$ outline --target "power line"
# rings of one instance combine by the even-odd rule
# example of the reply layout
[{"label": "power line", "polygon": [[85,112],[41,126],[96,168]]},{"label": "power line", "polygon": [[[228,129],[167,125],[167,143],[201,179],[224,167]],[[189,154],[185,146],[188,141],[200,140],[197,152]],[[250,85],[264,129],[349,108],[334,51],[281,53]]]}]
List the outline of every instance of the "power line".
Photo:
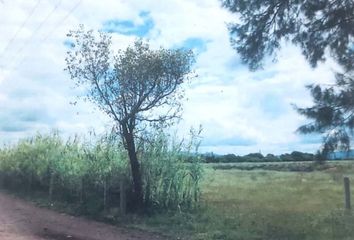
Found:
[{"label": "power line", "polygon": [[19,33],[23,28],[29,20],[39,5],[41,1],[42,0],[38,0],[35,6],[31,9],[30,13],[25,20],[17,30],[14,35],[10,40],[0,55],[0,58],[2,58],[7,50],[16,38]]},{"label": "power line", "polygon": [[[26,42],[19,48],[14,56],[15,56],[15,60],[12,63],[14,64],[12,69],[14,69],[22,64],[27,56],[26,55],[19,59],[18,64],[16,64],[16,56],[20,56],[20,55],[28,44],[31,42],[35,35],[42,27],[48,20],[52,15],[58,8],[60,5],[62,1],[63,0],[59,0],[52,10],[41,22],[35,29],[32,34],[30,38],[26,40]],[[11,63],[10,66],[12,65]]]},{"label": "power line", "polygon": [[[49,37],[60,25],[61,24],[75,11],[77,7],[81,4],[82,0],[81,0],[77,2],[70,10],[60,21],[55,24],[54,28],[43,38],[39,41],[44,42],[49,38]],[[63,0],[59,0],[59,1],[56,5],[52,11],[45,19],[36,29],[32,35],[33,38],[35,32],[39,30],[41,28],[45,21],[47,21],[52,14],[56,11],[62,1]],[[24,48],[30,41],[31,40],[27,40],[25,44],[18,50],[16,55],[18,55],[22,52]],[[24,58],[23,58],[20,64],[23,62]]]},{"label": "power line", "polygon": [[47,40],[52,33],[64,22],[65,22],[66,19],[77,9],[82,2],[82,0],[79,0],[70,10],[62,19],[58,22],[57,23],[53,29],[41,40],[43,41]]},{"label": "power line", "polygon": [[44,24],[44,23],[48,21],[48,20],[51,16],[58,8],[60,5],[62,1],[63,0],[59,0],[57,4],[56,4],[52,10],[43,20],[35,29],[32,34],[30,38],[28,38],[24,44],[18,49],[14,57],[19,56],[19,55],[24,49],[32,40],[37,32],[39,31]]},{"label": "power line", "polygon": [[[82,0],[81,0],[77,2],[70,10],[55,26],[45,37],[40,40],[40,42],[42,42],[46,41],[51,34],[73,13],[80,4],[81,4]],[[43,25],[45,21],[47,21],[52,14],[56,11],[62,1],[63,0],[59,0],[59,1],[54,8],[50,14],[48,15],[47,16],[35,30],[31,37],[32,38],[33,37],[35,32],[39,30]],[[19,64],[14,64],[10,71],[15,69],[22,64],[27,56],[25,56],[17,63]],[[25,44],[18,50],[16,55],[18,55],[23,51],[26,46],[30,41],[31,40],[27,40]],[[14,63],[17,61],[15,60],[13,63]]]}]

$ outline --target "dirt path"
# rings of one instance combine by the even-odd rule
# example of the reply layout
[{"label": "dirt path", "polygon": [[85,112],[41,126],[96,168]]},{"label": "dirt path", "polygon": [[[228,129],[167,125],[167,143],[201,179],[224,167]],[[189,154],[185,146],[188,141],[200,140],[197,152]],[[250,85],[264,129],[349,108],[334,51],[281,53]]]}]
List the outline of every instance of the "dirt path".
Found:
[{"label": "dirt path", "polygon": [[58,213],[47,209],[37,207],[32,204],[1,192],[0,193],[0,240],[139,240],[162,240],[163,238],[159,236],[141,231],[114,227],[109,225],[81,218]]}]

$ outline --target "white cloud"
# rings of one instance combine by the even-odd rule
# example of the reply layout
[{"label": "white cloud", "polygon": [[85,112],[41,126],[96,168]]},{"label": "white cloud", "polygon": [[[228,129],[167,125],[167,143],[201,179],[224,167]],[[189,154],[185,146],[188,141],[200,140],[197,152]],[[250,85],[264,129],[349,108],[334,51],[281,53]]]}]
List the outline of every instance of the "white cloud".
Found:
[{"label": "white cloud", "polygon": [[[2,31],[0,42],[0,107],[2,116],[15,122],[18,117],[18,110],[39,115],[36,122],[31,124],[20,122],[27,129],[23,131],[0,131],[3,139],[15,139],[40,131],[58,128],[65,133],[84,132],[92,128],[103,130],[110,122],[103,114],[93,108],[92,104],[80,102],[74,107],[68,103],[74,100],[78,90],[74,90],[68,74],[64,72],[66,48],[64,44],[67,32],[82,23],[89,28],[100,29],[105,21],[115,19],[132,22],[141,26],[144,20],[139,13],[147,10],[154,23],[154,27],[146,37],[153,46],[176,47],[191,38],[203,39],[206,47],[197,56],[195,67],[198,77],[187,86],[184,120],[181,124],[186,132],[190,125],[203,125],[205,143],[201,149],[207,151],[245,153],[261,151],[278,153],[283,151],[302,150],[315,151],[318,144],[307,144],[293,131],[306,120],[297,114],[289,104],[294,103],[304,106],[311,104],[311,99],[304,85],[308,84],[332,81],[334,64],[330,62],[312,70],[297,48],[285,44],[277,63],[268,62],[264,70],[251,73],[245,66],[241,65],[239,57],[230,45],[226,23],[236,18],[220,7],[220,0],[182,0],[160,1],[150,0],[142,1],[84,0],[40,1],[36,9],[37,0],[21,1],[12,1],[6,0],[0,6],[0,23]],[[114,49],[124,48],[131,43],[135,37],[119,34],[112,35]],[[4,120],[0,118],[0,128],[5,125]],[[33,9],[33,15],[28,18]],[[214,145],[218,143],[228,145]]]}]

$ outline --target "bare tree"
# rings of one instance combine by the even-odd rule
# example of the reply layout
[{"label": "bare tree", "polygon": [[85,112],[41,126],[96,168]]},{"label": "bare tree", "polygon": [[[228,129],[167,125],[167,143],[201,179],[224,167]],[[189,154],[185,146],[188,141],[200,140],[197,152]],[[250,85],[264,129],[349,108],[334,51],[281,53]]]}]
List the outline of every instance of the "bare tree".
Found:
[{"label": "bare tree", "polygon": [[180,49],[172,50],[161,48],[157,50],[151,50],[149,45],[140,40],[135,41],[134,45],[118,52],[117,54],[113,54],[111,49],[112,43],[110,36],[103,32],[86,31],[82,25],[78,30],[71,31],[68,35],[73,41],[66,57],[67,70],[77,85],[87,87],[86,98],[95,104],[115,122],[119,134],[121,135],[129,157],[132,175],[135,207],[140,208],[144,206],[144,191],[139,160],[137,156],[136,141],[140,130],[149,123],[162,124],[169,123],[180,116],[181,105],[180,100],[183,96],[182,83],[187,79],[191,72],[191,67],[194,60],[192,52]]}]

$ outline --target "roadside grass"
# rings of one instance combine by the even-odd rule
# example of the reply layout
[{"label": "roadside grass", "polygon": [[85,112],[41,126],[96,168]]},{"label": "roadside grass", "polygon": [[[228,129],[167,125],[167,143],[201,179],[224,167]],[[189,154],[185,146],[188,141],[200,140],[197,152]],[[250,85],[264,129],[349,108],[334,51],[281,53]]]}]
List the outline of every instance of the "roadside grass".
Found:
[{"label": "roadside grass", "polygon": [[184,239],[209,240],[214,239],[235,240],[239,239],[256,240],[297,240],[301,239],[316,240],[345,240],[354,239],[354,212],[344,210],[343,181],[343,176],[348,176],[354,180],[354,167],[348,164],[323,171],[305,172],[286,172],[257,170],[245,171],[232,169],[228,170],[215,170],[208,168],[205,173],[206,177],[202,186],[202,201],[200,209],[188,213],[184,212],[154,215],[149,217],[136,219],[135,226],[164,232],[176,239]]},{"label": "roadside grass", "polygon": [[[246,170],[233,169],[223,170],[206,167],[203,181],[201,186],[202,198],[199,208],[186,212],[181,210],[148,214],[144,216],[131,214],[123,216],[112,213],[92,217],[98,220],[132,228],[143,229],[152,232],[159,232],[171,239],[206,240],[318,240],[354,240],[354,212],[344,210],[343,177],[348,176],[354,183],[354,165],[347,163],[334,166],[325,170],[308,172],[290,171]],[[80,206],[58,202],[49,202],[45,195],[35,195],[29,196],[25,195],[19,196],[36,203],[37,205],[76,215]],[[106,216],[113,215],[112,219]]]}]

